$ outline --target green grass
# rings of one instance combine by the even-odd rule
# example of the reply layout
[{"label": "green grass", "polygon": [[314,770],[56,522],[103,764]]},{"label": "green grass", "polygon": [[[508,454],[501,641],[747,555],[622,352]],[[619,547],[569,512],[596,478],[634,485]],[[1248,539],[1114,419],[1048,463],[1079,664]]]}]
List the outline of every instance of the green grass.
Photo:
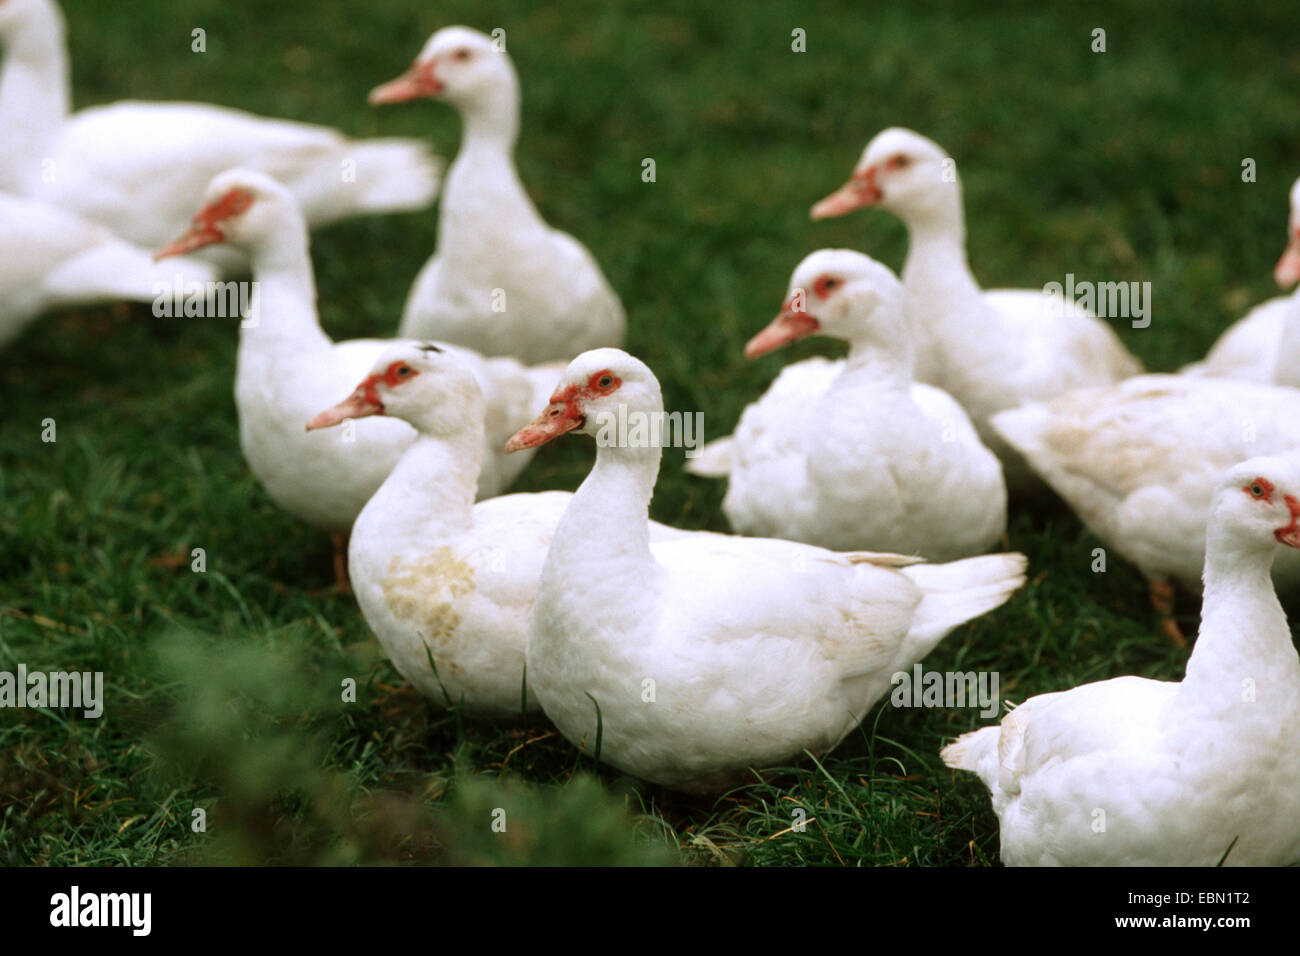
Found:
[{"label": "green grass", "polygon": [[[448,22],[504,29],[524,86],[520,173],[545,215],[592,247],[630,312],[630,347],[659,373],[669,408],[704,411],[708,436],[725,434],[786,361],[837,349],[817,341],[750,364],[740,346],[776,312],[795,262],[820,246],[858,247],[898,269],[906,248],[903,227],[882,212],[811,224],[807,207],[842,182],[868,138],[886,125],[910,125],[945,145],[962,163],[972,264],[984,285],[1033,287],[1065,277],[1153,282],[1151,328],[1117,330],[1151,369],[1169,369],[1201,356],[1221,329],[1272,290],[1270,268],[1283,247],[1287,189],[1300,168],[1293,88],[1300,75],[1291,3],[1080,6],[827,3],[806,14],[774,1],[521,4],[454,0],[431,6],[388,0],[363,4],[144,0],[131,3],[68,2],[77,106],[128,97],[201,99],[369,134],[426,136],[449,155],[459,135],[454,113],[434,103],[371,111],[365,92],[404,69],[429,33]],[[943,741],[982,722],[974,710],[895,710],[883,701],[832,756],[769,773],[719,800],[681,797],[597,768],[543,721],[494,724],[433,710],[387,664],[350,598],[330,595],[330,543],[272,506],[242,463],[231,397],[236,332],[226,321],[155,319],[144,306],[50,315],[7,349],[0,370],[0,668],[104,670],[108,703],[100,721],[35,709],[0,711],[0,862],[29,864],[503,862],[981,865],[997,860],[997,826],[979,782],[947,772],[936,755]],[[1176,679],[1185,659],[1158,635],[1139,575],[1112,555],[1105,575],[1090,572],[1095,541],[1066,510],[1047,501],[1013,514],[1008,543],[1030,556],[1031,581],[1006,607],[953,633],[926,662],[935,670],[998,670],[1006,700],[1127,673]],[[435,243],[432,212],[343,223],[313,237],[323,323],[337,337],[391,333],[412,277]],[[679,526],[724,530],[721,484],[690,479],[666,457],[652,515]],[[592,449],[574,440],[543,450],[518,489],[574,488],[589,467]],[[1107,28],[1108,53],[1089,52],[1094,26]],[[207,54],[189,52],[193,28],[207,30]],[[792,28],[806,29],[808,53],[790,52]],[[207,573],[190,572],[189,552],[205,548]],[[1258,182],[1241,183],[1242,158],[1256,159]],[[41,443],[42,419],[56,419],[58,442]],[[656,159],[657,182],[640,181],[642,158]],[[357,702],[341,701],[342,680],[356,680]],[[193,832],[194,808],[206,811],[207,832]],[[491,829],[495,810],[506,811],[506,833]]]}]

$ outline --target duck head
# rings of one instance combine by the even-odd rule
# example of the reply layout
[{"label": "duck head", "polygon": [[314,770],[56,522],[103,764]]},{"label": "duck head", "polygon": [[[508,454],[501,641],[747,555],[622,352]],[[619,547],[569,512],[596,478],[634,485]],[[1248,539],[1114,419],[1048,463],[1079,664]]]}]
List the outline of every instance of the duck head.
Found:
[{"label": "duck head", "polygon": [[658,413],[663,410],[662,393],[657,379],[644,363],[624,351],[613,348],[601,348],[582,353],[569,364],[548,405],[533,422],[516,432],[506,444],[507,453],[537,447],[574,430],[596,437],[604,423],[616,419],[622,406],[623,415]]},{"label": "duck head", "polygon": [[1229,470],[1220,484],[1210,511],[1210,535],[1229,539],[1235,550],[1248,551],[1270,550],[1277,543],[1300,549],[1300,462],[1280,457],[1257,457],[1240,463]]},{"label": "duck head", "polygon": [[745,357],[752,359],[814,334],[821,334],[860,344],[878,341],[889,346],[908,335],[904,314],[904,291],[901,283],[890,269],[868,256],[852,250],[826,249],[809,254],[794,270],[786,297],[779,314],[745,345]]},{"label": "duck head", "polygon": [[398,78],[374,88],[369,95],[371,105],[398,103],[420,98],[441,99],[464,111],[474,110],[477,105],[517,95],[517,77],[508,54],[483,33],[463,26],[451,26],[439,30],[430,37],[409,70]]},{"label": "duck head", "polygon": [[384,351],[366,376],[348,396],[336,405],[319,413],[305,424],[308,431],[335,426],[346,420],[382,415],[403,419],[423,434],[444,435],[459,431],[469,423],[480,424],[484,417],[484,401],[477,380],[470,369],[452,352],[433,342],[401,342]]},{"label": "duck head", "polygon": [[935,142],[911,130],[894,126],[877,134],[866,147],[848,182],[842,187],[813,206],[810,215],[813,220],[838,217],[867,206],[879,206],[908,221],[951,206],[955,196],[959,206],[960,190],[954,165],[944,150]]},{"label": "duck head", "polygon": [[270,240],[287,223],[291,223],[305,236],[305,225],[297,203],[291,192],[273,178],[261,172],[244,168],[234,168],[221,173],[210,182],[199,210],[192,219],[189,229],[155,254],[155,260],[186,254],[209,245],[227,243],[245,249],[251,249]]}]

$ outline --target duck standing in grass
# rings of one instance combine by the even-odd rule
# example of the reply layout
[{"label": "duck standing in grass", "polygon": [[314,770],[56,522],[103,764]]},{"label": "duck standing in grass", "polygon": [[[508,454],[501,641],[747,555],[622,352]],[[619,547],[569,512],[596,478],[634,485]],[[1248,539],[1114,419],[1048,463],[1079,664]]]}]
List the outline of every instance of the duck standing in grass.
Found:
[{"label": "duck standing in grass", "polygon": [[648,512],[659,469],[662,448],[651,442],[601,440],[602,428],[612,418],[647,419],[664,414],[660,385],[646,364],[618,349],[597,349],[573,359],[545,411],[507,444],[510,449],[537,447],[573,430],[597,437],[596,464],[569,503],[555,531],[539,582],[527,655],[529,687],[565,737],[629,774],[690,793],[718,791],[747,778],[752,771],[834,748],[890,689],[892,674],[911,667],[957,626],[1002,605],[1024,581],[1025,559],[1021,554],[995,554],[934,566],[898,554],[839,553],[785,540],[693,533],[658,543],[650,538]]},{"label": "duck standing in grass", "polygon": [[1300,862],[1300,657],[1270,579],[1270,567],[1281,545],[1300,549],[1300,470],[1293,459],[1256,458],[1235,466],[1220,480],[1209,515],[1204,573],[1205,594],[1199,633],[1181,683],[1123,677],[1034,697],[1014,709],[999,725],[965,734],[941,751],[947,765],[976,773],[989,789],[1001,828],[1001,858],[1007,865],[1141,865],[1145,866],[1292,865]]},{"label": "duck standing in grass", "polygon": [[622,344],[625,322],[623,307],[588,250],[573,237],[549,226],[538,213],[519,179],[513,156],[519,126],[520,98],[518,81],[510,56],[483,33],[456,25],[435,32],[406,74],[371,91],[372,104],[397,103],[423,97],[442,99],[458,109],[464,124],[462,143],[442,191],[438,224],[437,251],[419,272],[407,300],[400,329],[403,337],[443,339],[489,355],[511,355],[527,363],[569,358],[579,349]]},{"label": "duck standing in grass", "polygon": [[963,408],[941,389],[913,382],[914,356],[902,285],[888,268],[862,254],[847,250],[821,250],[806,257],[795,269],[781,313],[746,345],[745,355],[751,359],[816,333],[849,341],[848,359],[833,363],[818,358],[786,367],[764,396],[745,410],[734,435],[710,443],[687,467],[696,474],[726,476],[730,481],[723,508],[733,528],[740,533],[785,538],[836,550],[875,550],[917,555],[929,561],[948,561],[989,550],[1006,530],[1006,490],[998,458],[982,444]]}]

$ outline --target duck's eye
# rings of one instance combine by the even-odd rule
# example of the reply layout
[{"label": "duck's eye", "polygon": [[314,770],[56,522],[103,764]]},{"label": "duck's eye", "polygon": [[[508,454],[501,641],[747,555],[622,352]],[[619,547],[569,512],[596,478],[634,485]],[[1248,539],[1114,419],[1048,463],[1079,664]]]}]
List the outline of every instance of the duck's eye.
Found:
[{"label": "duck's eye", "polygon": [[611,375],[605,374],[598,381],[599,387],[606,388],[612,385],[613,380]]},{"label": "duck's eye", "polygon": [[459,48],[452,53],[452,58],[457,61],[465,61],[471,58],[471,52],[465,48]]},{"label": "duck's eye", "polygon": [[398,370],[398,375],[403,377],[408,376],[412,373],[412,369],[406,365],[402,365]]},{"label": "duck's eye", "polygon": [[1262,497],[1264,493],[1262,486],[1258,482],[1254,482],[1249,487],[1250,493],[1257,498]]},{"label": "duck's eye", "polygon": [[897,170],[906,168],[910,163],[910,158],[903,154],[896,154],[887,161],[887,167],[891,169]]},{"label": "duck's eye", "polygon": [[813,292],[820,299],[824,299],[842,284],[839,278],[831,276],[823,276],[818,278],[814,284]]}]

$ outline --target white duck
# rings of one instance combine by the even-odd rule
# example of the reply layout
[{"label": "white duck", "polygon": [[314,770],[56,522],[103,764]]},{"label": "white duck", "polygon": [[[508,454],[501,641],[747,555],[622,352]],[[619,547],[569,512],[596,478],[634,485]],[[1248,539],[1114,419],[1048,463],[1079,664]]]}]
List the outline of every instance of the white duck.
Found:
[{"label": "white duck", "polygon": [[1283,865],[1300,864],[1300,664],[1288,623],[1271,585],[1268,573],[1279,543],[1300,548],[1300,472],[1291,461],[1259,457],[1236,466],[1218,481],[1206,531],[1205,592],[1200,631],[1181,683],[1124,677],[1030,698],[997,725],[963,735],[941,752],[945,764],[977,773],[989,790],[1001,827],[1001,858],[1008,865],[1137,865],[1150,866]]},{"label": "white duck", "polygon": [[6,133],[0,148],[0,188],[38,197],[105,224],[130,241],[153,248],[177,234],[187,223],[193,200],[215,174],[239,164],[266,171],[291,187],[312,226],[354,215],[417,209],[427,206],[436,195],[441,167],[425,145],[413,140],[352,140],[329,128],[255,116],[246,112],[198,103],[125,101],[69,114],[70,84],[62,14],[53,0],[4,0],[0,5],[0,46],[5,56],[0,74],[0,126]]},{"label": "white duck", "polygon": [[[230,243],[250,258],[253,279],[247,317],[241,321],[235,390],[242,449],[252,470],[278,505],[307,523],[335,533],[336,559],[342,564],[342,536],[416,435],[405,422],[380,418],[356,423],[353,430],[307,434],[302,424],[362,378],[393,340],[363,339],[334,343],[321,328],[315,306],[315,288],[305,222],[290,191],[263,173],[234,168],[214,178],[188,231],[160,252],[159,257],[186,253],[216,243]],[[557,366],[530,369],[510,359],[485,359],[465,349],[454,349],[475,374],[486,394],[486,458],[477,486],[481,498],[500,493],[523,468],[500,451],[505,440],[530,416],[540,397],[548,395],[561,369]]]},{"label": "white duck", "polygon": [[490,355],[512,355],[529,362],[568,358],[575,350],[622,343],[626,323],[622,305],[587,249],[571,236],[548,226],[537,212],[518,177],[513,158],[520,112],[518,79],[509,56],[482,33],[465,27],[447,27],[432,35],[408,73],[371,91],[373,104],[396,103],[426,96],[445,100],[460,112],[464,125],[463,140],[442,192],[436,254],[422,267],[409,294],[400,334],[418,338],[432,337],[460,344]]},{"label": "white duck", "polygon": [[[1172,580],[1195,592],[1205,560],[1205,526],[1213,495],[1224,469],[1255,454],[1285,454],[1300,448],[1300,390],[1229,380],[1176,375],[1145,375],[1113,386],[1073,391],[1046,403],[1036,403],[996,414],[993,425],[1104,543],[1138,566],[1150,581],[1153,604],[1161,615],[1165,631],[1176,644],[1183,641],[1172,619]],[[1279,588],[1288,589],[1300,583],[1300,556],[1287,552],[1275,563],[1274,572]]]},{"label": "white duck", "polygon": [[947,561],[988,550],[1006,529],[1006,490],[998,458],[981,443],[964,410],[945,391],[913,382],[914,356],[902,285],[888,268],[862,254],[846,250],[821,250],[806,257],[795,269],[781,313],[745,347],[750,359],[812,334],[824,334],[850,342],[848,359],[831,364],[815,359],[811,368],[786,367],[766,395],[745,410],[734,435],[711,443],[687,470],[730,477],[723,508],[732,526],[740,533],[787,538],[835,550],[865,549],[919,555],[930,561]]},{"label": "white duck", "polygon": [[[1257,306],[1223,333],[1214,344],[1203,361],[1183,369],[1188,374],[1229,378],[1296,387],[1300,387],[1300,292],[1292,295],[1273,298]],[[1277,284],[1285,290],[1300,280],[1300,178],[1293,184],[1290,195],[1289,243],[1273,272]]]},{"label": "white duck", "polygon": [[880,206],[901,218],[909,230],[909,250],[902,273],[918,354],[917,379],[944,388],[968,411],[982,437],[1002,459],[1009,489],[1014,495],[1034,488],[1032,475],[989,428],[988,419],[998,411],[1032,400],[1043,400],[1074,388],[1110,384],[1141,372],[1140,363],[1129,354],[1111,328],[1069,301],[1034,290],[997,290],[983,293],[968,267],[961,187],[954,161],[934,142],[908,129],[890,128],[878,134],[866,147],[848,184],[812,207],[813,219],[842,215],[865,206]]},{"label": "white duck", "polygon": [[550,405],[507,446],[528,449],[575,430],[598,437],[597,461],[559,521],[542,571],[527,652],[528,682],[548,716],[571,742],[599,750],[599,758],[643,779],[685,791],[711,792],[743,778],[748,768],[760,768],[836,746],[889,688],[891,675],[919,660],[951,629],[1000,605],[1024,582],[1024,556],[1016,554],[984,556],[944,565],[926,565],[895,555],[840,553],[777,539],[691,534],[672,541],[650,541],[648,514],[662,449],[648,442],[608,440],[607,424],[624,416],[630,427],[664,413],[659,384],[645,364],[615,348],[586,351],[571,362]]},{"label": "white duck", "polygon": [[103,226],[48,204],[0,192],[0,346],[13,339],[39,314],[49,309],[121,300],[154,301],[162,290],[172,288],[175,282],[200,284],[216,277],[210,265],[184,260],[164,266],[153,263],[150,253],[119,238]]},{"label": "white duck", "polygon": [[[508,715],[537,709],[535,695],[525,691],[524,661],[535,590],[553,533],[572,494],[558,491],[505,495],[473,503],[484,450],[484,402],[475,371],[458,353],[430,343],[397,343],[381,353],[365,382],[341,403],[315,416],[306,426],[310,431],[377,414],[409,422],[418,435],[355,520],[348,548],[350,580],[362,612],[398,671],[439,706],[464,705],[482,713]],[[685,537],[689,534],[651,521],[651,540]]]}]

